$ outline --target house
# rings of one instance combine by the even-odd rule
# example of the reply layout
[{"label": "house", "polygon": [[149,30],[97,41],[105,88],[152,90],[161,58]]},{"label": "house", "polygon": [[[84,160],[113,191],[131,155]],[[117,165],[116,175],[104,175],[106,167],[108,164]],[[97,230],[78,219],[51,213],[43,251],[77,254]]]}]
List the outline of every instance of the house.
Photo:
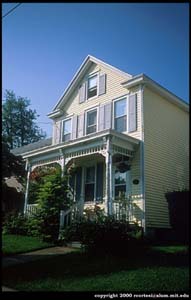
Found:
[{"label": "house", "polygon": [[23,186],[18,180],[15,176],[5,177],[2,183],[3,192],[2,195],[2,212],[5,213],[11,212],[15,211],[22,212],[24,203],[24,188]]},{"label": "house", "polygon": [[188,188],[189,180],[189,170],[188,166],[189,152],[189,111],[188,104],[144,74],[133,76],[114,67],[92,56],[88,55],[76,73],[57,103],[48,115],[53,122],[53,138],[25,146],[14,150],[14,154],[21,154],[26,161],[26,166],[28,170],[28,177],[25,199],[25,212],[27,208],[28,191],[30,172],[37,167],[54,163],[58,163],[63,171],[74,166],[76,170],[73,178],[74,200],[81,213],[86,208],[96,204],[103,208],[106,214],[110,215],[119,213],[122,197],[127,204],[126,213],[130,221],[136,221],[143,228],[145,233],[153,233],[158,229],[170,229],[168,207],[165,196],[166,191]]}]

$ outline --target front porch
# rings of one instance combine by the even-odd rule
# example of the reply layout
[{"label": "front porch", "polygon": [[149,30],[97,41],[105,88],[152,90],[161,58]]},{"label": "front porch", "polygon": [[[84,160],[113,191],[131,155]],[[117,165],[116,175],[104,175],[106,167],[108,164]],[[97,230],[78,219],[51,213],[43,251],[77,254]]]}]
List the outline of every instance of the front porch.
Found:
[{"label": "front porch", "polygon": [[140,141],[127,135],[111,130],[106,130],[99,133],[93,134],[76,140],[63,143],[56,145],[47,146],[39,150],[37,149],[23,155],[27,162],[26,166],[28,170],[24,212],[32,211],[32,207],[28,202],[29,184],[30,174],[36,167],[57,163],[60,165],[63,175],[70,170],[71,178],[69,183],[72,189],[72,195],[74,202],[73,207],[67,211],[61,211],[61,225],[68,224],[76,210],[81,217],[84,213],[84,209],[93,207],[96,205],[100,207],[106,215],[112,215],[119,219],[125,218],[131,222],[136,221],[142,226],[142,222],[144,218],[143,205],[143,199],[141,193],[140,174],[138,180],[140,186],[132,189],[132,175],[138,164],[134,164],[135,158],[140,150]]}]

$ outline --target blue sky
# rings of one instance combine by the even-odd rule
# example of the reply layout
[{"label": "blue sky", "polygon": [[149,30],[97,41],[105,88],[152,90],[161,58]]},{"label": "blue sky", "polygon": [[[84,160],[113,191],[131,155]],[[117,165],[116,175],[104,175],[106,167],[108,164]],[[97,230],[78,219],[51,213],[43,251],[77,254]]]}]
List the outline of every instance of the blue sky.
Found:
[{"label": "blue sky", "polygon": [[[31,108],[36,110],[39,115],[38,122],[39,127],[46,131],[48,137],[52,135],[52,128],[51,124],[51,120],[46,116],[52,109],[86,56],[90,54],[116,67],[133,75],[144,73],[187,102],[189,97],[189,4],[182,3],[73,3],[24,3],[2,20],[2,54],[3,96],[5,89],[13,90],[17,96],[28,97],[31,101]],[[18,3],[3,3],[2,8],[3,15]]]}]

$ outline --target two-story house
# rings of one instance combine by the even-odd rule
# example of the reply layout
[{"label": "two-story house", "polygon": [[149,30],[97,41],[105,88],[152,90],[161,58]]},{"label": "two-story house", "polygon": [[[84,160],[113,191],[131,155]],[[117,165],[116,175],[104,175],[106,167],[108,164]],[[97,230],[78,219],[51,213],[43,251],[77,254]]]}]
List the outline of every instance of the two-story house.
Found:
[{"label": "two-story house", "polygon": [[57,103],[48,115],[53,121],[53,138],[35,143],[13,150],[13,154],[21,154],[26,161],[28,172],[27,188],[25,198],[25,212],[27,208],[28,191],[30,172],[37,167],[54,163],[60,164],[63,172],[72,165],[77,170],[73,176],[74,199],[83,214],[83,208],[96,204],[103,208],[106,214],[116,214],[120,200],[123,196],[130,203],[126,207],[126,213],[131,221],[136,221],[143,227],[145,232],[154,231],[158,228],[170,228],[168,206],[165,196],[165,192],[188,188],[189,176],[188,160],[189,156],[189,113],[188,104],[144,74],[133,76],[118,69],[92,56],[88,55],[76,73]]}]

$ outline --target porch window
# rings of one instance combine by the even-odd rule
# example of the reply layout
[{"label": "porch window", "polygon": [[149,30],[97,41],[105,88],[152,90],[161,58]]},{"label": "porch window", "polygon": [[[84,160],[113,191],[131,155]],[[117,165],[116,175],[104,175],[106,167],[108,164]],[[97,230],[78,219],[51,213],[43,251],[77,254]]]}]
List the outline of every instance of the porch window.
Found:
[{"label": "porch window", "polygon": [[63,121],[63,141],[69,141],[71,138],[71,119],[67,119],[69,120]]},{"label": "porch window", "polygon": [[87,167],[86,170],[85,187],[85,202],[90,202],[94,201],[95,182],[95,166],[91,166],[93,167]]},{"label": "porch window", "polygon": [[127,103],[126,98],[119,100],[114,102],[114,127],[116,131],[121,132],[128,130],[127,129]]},{"label": "porch window", "polygon": [[88,111],[87,114],[86,132],[86,134],[89,134],[97,131],[97,111],[96,109],[94,110]]},{"label": "porch window", "polygon": [[126,172],[122,173],[117,170],[115,172],[115,199],[119,199],[123,197],[125,197],[126,193]]},{"label": "porch window", "polygon": [[97,74],[88,78],[88,99],[92,97],[97,95],[97,76],[98,78]]}]

